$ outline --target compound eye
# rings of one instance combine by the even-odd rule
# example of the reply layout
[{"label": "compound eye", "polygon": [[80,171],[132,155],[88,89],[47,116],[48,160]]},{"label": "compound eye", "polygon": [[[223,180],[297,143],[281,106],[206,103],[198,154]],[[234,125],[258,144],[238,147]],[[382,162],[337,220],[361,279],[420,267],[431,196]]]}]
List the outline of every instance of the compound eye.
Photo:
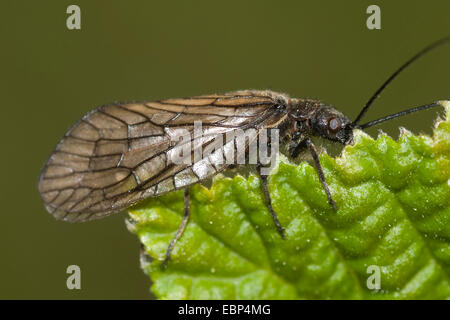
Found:
[{"label": "compound eye", "polygon": [[339,119],[335,118],[330,118],[328,121],[328,128],[331,132],[335,133],[341,129],[341,123]]}]

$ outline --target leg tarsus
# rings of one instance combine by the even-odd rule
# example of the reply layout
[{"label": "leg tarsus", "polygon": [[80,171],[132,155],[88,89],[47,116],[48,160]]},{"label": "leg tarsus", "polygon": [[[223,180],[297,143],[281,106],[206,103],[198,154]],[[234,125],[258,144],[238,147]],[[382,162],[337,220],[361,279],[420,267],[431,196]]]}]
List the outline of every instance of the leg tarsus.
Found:
[{"label": "leg tarsus", "polygon": [[261,182],[267,206],[271,214],[276,226],[278,231],[283,239],[286,239],[286,237],[284,229],[279,221],[277,216],[273,209],[271,201],[270,194],[268,189],[267,176],[263,175],[261,175],[260,171],[260,167],[257,168],[257,169]]},{"label": "leg tarsus", "polygon": [[336,212],[337,211],[337,207],[332,197],[327,183],[326,182],[322,167],[320,163],[318,155],[314,145],[310,139],[306,139],[305,142],[310,151],[316,166],[317,172],[318,170],[319,179],[321,182],[328,198],[329,203],[333,208]]},{"label": "leg tarsus", "polygon": [[184,215],[182,219],[182,221],[176,233],[176,234],[170,243],[166,252],[166,256],[161,266],[166,269],[167,264],[170,259],[170,256],[173,249],[175,245],[178,240],[182,235],[184,231],[190,216],[190,197],[189,188],[186,188],[184,192]]}]

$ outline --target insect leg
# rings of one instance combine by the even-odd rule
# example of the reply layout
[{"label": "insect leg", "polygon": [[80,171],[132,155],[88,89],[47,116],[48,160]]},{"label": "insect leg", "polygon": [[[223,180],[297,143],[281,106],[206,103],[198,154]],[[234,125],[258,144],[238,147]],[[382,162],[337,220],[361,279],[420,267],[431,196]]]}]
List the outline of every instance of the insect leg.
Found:
[{"label": "insect leg", "polygon": [[284,229],[279,221],[279,220],[276,214],[273,209],[270,194],[268,188],[267,175],[261,175],[260,168],[258,165],[257,170],[258,174],[261,180],[263,191],[268,209],[271,214],[276,226],[278,231],[283,239],[286,239]]},{"label": "insect leg", "polygon": [[290,157],[294,159],[295,158],[299,155],[301,151],[307,148],[306,143],[306,139],[304,135],[302,134],[297,134],[297,136],[294,136],[292,140],[288,150],[289,154]]},{"label": "insect leg", "polygon": [[171,253],[176,243],[183,233],[189,219],[190,215],[190,195],[189,188],[184,189],[184,215],[181,223],[176,233],[176,234],[170,243],[166,252],[166,256],[163,262],[162,263],[162,267],[165,268],[170,258]]},{"label": "insect leg", "polygon": [[317,172],[318,170],[319,180],[320,180],[327,195],[329,203],[333,208],[337,212],[337,208],[335,203],[333,199],[332,198],[329,188],[326,182],[322,167],[320,163],[318,155],[314,145],[310,139],[309,138],[305,140],[305,142],[307,146],[310,151],[316,166]]}]

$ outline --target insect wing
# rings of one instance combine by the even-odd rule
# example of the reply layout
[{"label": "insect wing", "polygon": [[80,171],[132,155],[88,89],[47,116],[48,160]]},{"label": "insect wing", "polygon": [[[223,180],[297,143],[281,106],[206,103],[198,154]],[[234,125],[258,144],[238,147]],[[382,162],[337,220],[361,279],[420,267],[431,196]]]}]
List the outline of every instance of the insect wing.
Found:
[{"label": "insect wing", "polygon": [[[274,113],[275,95],[262,92],[236,92],[223,95],[212,95],[150,102],[106,105],[89,113],[70,129],[57,146],[41,173],[38,188],[46,207],[56,218],[74,222],[97,219],[122,210],[145,198],[162,194],[185,187],[209,177],[224,169],[225,165],[214,161],[214,152],[208,157],[193,162],[193,154],[185,155],[190,158],[180,163],[172,161],[172,153],[180,151],[184,144],[191,143],[202,151],[211,146],[212,136],[226,133],[236,128],[245,128],[258,126]],[[201,121],[203,131],[199,141],[193,138],[194,121]],[[190,133],[187,140],[180,140],[179,132]],[[226,145],[217,152],[225,152]]]}]

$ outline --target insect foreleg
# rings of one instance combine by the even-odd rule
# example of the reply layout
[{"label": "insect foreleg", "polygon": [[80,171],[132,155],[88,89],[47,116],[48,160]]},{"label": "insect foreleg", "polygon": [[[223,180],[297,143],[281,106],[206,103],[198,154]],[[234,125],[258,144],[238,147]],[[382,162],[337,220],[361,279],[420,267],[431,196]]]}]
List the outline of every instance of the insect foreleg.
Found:
[{"label": "insect foreleg", "polygon": [[316,166],[317,172],[318,170],[319,180],[320,180],[327,195],[329,203],[333,208],[337,212],[337,208],[335,203],[333,199],[332,198],[329,188],[326,182],[324,173],[316,150],[314,145],[308,137],[305,141],[305,143],[311,153],[312,156]]},{"label": "insect foreleg", "polygon": [[271,214],[276,226],[278,231],[283,239],[286,239],[284,229],[279,221],[277,214],[274,211],[272,205],[270,194],[268,188],[267,175],[261,175],[261,166],[259,166],[261,165],[257,166],[257,171],[259,176],[261,180],[262,187],[266,202],[268,209]]},{"label": "insect foreleg", "polygon": [[162,263],[162,267],[165,268],[170,258],[171,253],[175,245],[178,240],[182,235],[188,222],[190,215],[190,194],[189,187],[184,190],[184,215],[181,223],[176,233],[176,234],[170,243],[166,252],[166,256],[163,262]]}]

